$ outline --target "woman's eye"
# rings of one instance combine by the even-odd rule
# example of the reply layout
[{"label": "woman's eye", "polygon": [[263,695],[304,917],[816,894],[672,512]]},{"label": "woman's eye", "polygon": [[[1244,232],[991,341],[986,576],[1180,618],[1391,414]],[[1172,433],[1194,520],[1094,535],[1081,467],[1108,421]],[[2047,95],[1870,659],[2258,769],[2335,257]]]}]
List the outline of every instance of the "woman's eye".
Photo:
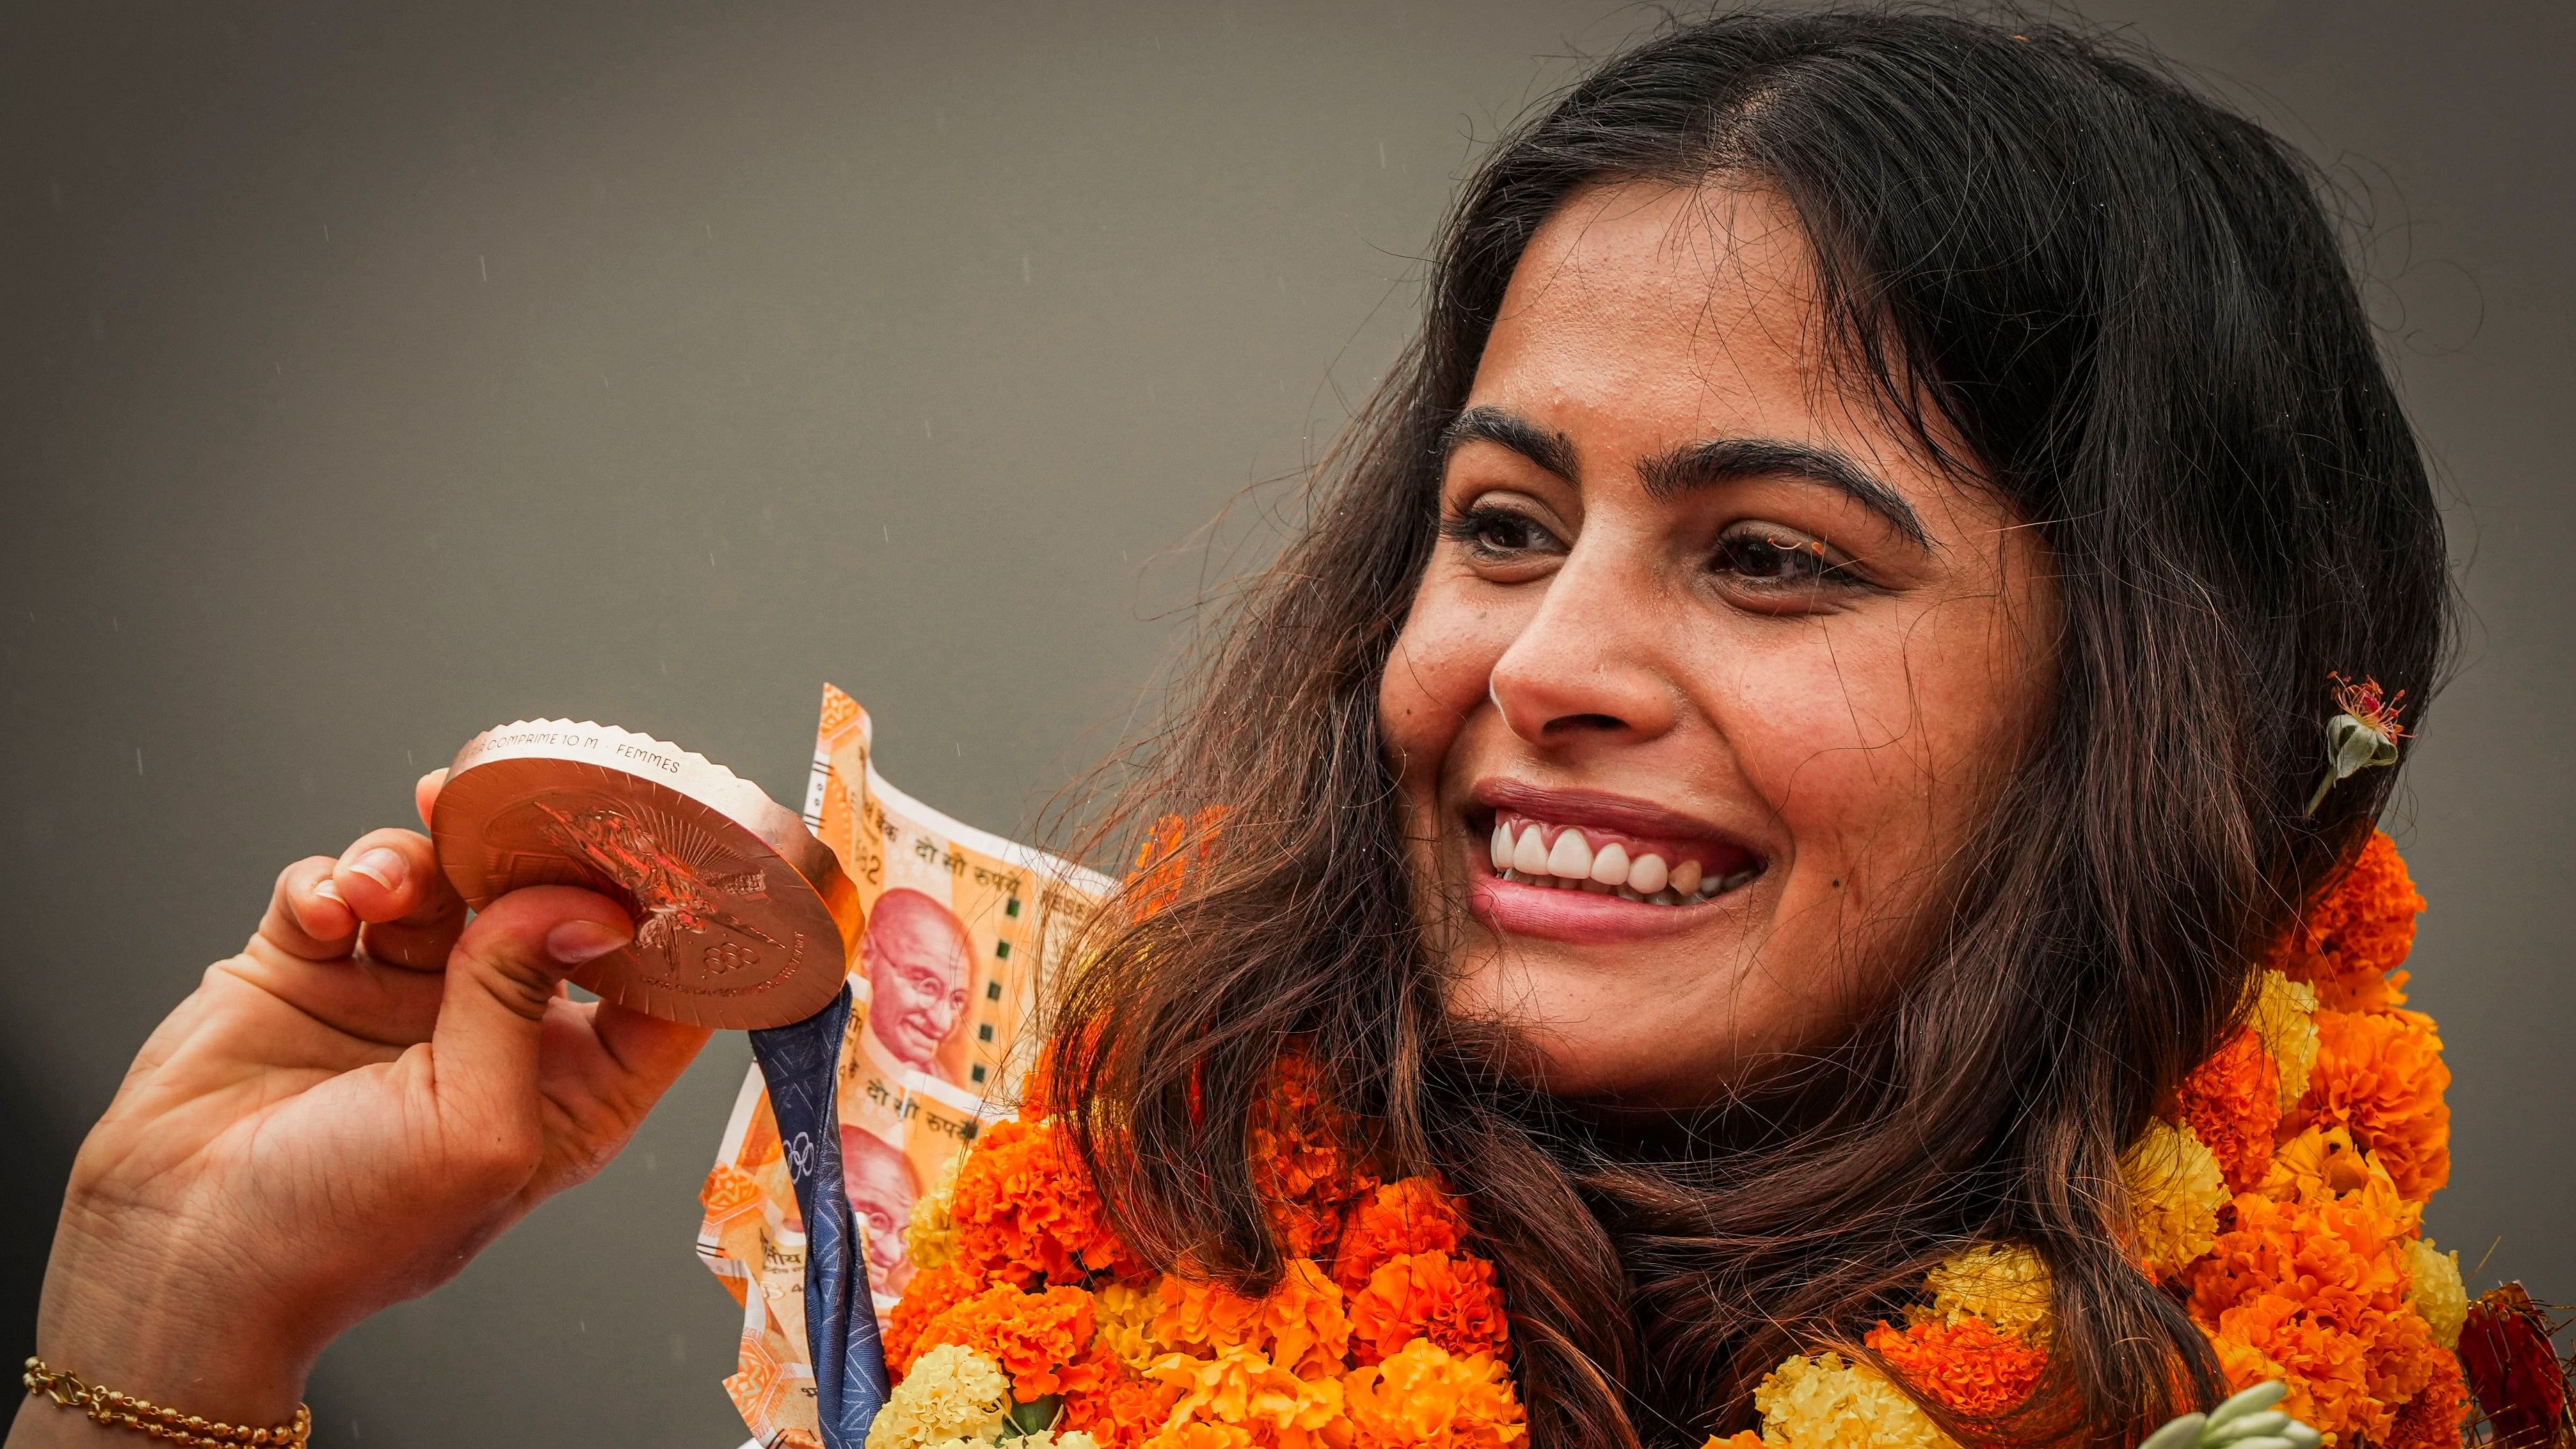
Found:
[{"label": "woman's eye", "polygon": [[1794,588],[1849,588],[1866,584],[1849,559],[1823,540],[1788,529],[1759,524],[1738,526],[1720,537],[1710,565],[1712,570],[1737,583],[1766,590]]},{"label": "woman's eye", "polygon": [[1535,519],[1519,511],[1487,505],[1474,507],[1442,521],[1441,535],[1464,546],[1472,555],[1485,560],[1498,560],[1535,552],[1561,550],[1562,546],[1552,533]]}]

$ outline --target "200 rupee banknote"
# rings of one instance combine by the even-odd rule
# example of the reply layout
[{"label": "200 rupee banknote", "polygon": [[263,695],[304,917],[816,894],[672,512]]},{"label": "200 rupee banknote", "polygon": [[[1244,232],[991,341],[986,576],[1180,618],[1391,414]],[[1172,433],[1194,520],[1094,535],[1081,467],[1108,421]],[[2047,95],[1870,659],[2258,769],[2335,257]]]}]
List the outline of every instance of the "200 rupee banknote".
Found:
[{"label": "200 rupee banknote", "polygon": [[[861,1232],[872,1293],[881,1321],[911,1277],[903,1236],[915,1198],[934,1183],[983,1123],[1016,1110],[1019,1083],[1034,1049],[1034,1021],[1051,954],[1113,885],[1107,878],[1042,852],[960,823],[889,786],[874,768],[871,720],[850,695],[827,685],[803,816],[855,884],[861,909],[851,950],[852,1019],[840,1053],[837,1100],[847,1195]],[[756,1066],[746,1080],[702,1194],[698,1255],[745,1310],[738,1366],[725,1386],[760,1444],[819,1449],[802,1298],[805,1236],[774,1117]]]}]

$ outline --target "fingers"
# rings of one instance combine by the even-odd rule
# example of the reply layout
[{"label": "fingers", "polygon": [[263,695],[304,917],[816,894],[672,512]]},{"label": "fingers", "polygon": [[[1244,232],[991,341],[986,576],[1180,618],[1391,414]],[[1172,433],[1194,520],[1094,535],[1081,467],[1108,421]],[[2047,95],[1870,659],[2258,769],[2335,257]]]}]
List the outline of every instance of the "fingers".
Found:
[{"label": "fingers", "polygon": [[522,1191],[526,1208],[593,1175],[623,1148],[655,1103],[680,1076],[713,1033],[707,1028],[663,1021],[608,1002],[575,1002],[559,998],[552,1004],[544,1028],[540,1087],[551,1108],[549,1140],[539,1168]]},{"label": "fingers", "polygon": [[358,916],[339,895],[334,875],[337,863],[329,857],[314,856],[290,864],[280,873],[258,935],[284,952],[309,960],[332,960],[348,955],[355,943],[360,923]]},{"label": "fingers", "polygon": [[415,784],[415,803],[417,813],[425,829],[431,826],[436,800],[443,787],[449,772],[446,767],[441,767],[422,776]]},{"label": "fingers", "polygon": [[432,841],[417,832],[390,828],[370,832],[348,847],[335,865],[332,881],[338,899],[365,924],[363,944],[368,955],[413,969],[442,969],[464,923],[466,908],[438,864]]},{"label": "fingers", "polygon": [[618,906],[600,895],[568,887],[533,887],[499,898],[466,927],[449,959],[432,1046],[437,1104],[443,1121],[469,1137],[478,1158],[489,1156],[496,1165],[517,1164],[522,1179],[535,1168],[544,1142],[538,1105],[541,1027],[558,985],[573,967],[614,950],[632,938],[632,926]]}]

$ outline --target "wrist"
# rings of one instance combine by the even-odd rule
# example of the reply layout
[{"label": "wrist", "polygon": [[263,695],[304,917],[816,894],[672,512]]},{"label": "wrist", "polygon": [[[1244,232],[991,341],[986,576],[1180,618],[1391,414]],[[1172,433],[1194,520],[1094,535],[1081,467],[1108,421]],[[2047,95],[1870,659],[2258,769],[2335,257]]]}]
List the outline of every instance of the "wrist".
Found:
[{"label": "wrist", "polygon": [[[254,1426],[279,1424],[294,1415],[321,1343],[306,1343],[289,1318],[272,1310],[249,1284],[227,1281],[217,1264],[139,1248],[127,1235],[103,1233],[95,1215],[67,1202],[49,1260],[38,1319],[36,1353],[54,1370],[76,1374],[85,1381],[207,1419]],[[20,1421],[36,1408],[55,1409],[50,1403],[26,1405]],[[161,1236],[184,1244],[187,1234]]]}]

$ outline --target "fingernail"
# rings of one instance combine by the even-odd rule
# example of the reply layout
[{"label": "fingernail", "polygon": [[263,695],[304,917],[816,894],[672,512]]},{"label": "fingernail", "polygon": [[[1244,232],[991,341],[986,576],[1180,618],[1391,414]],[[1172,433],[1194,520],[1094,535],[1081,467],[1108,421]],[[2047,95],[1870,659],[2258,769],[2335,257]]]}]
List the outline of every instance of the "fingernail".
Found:
[{"label": "fingernail", "polygon": [[550,930],[545,939],[546,951],[557,963],[569,966],[582,964],[611,952],[626,944],[632,938],[628,932],[594,920],[576,919],[563,922]]},{"label": "fingernail", "polygon": [[311,893],[316,897],[345,907],[345,903],[337,890],[336,882],[325,876],[312,886]]},{"label": "fingernail", "polygon": [[398,891],[407,874],[407,866],[402,856],[392,849],[382,846],[367,850],[354,860],[346,863],[346,868],[371,880],[389,892]]}]

